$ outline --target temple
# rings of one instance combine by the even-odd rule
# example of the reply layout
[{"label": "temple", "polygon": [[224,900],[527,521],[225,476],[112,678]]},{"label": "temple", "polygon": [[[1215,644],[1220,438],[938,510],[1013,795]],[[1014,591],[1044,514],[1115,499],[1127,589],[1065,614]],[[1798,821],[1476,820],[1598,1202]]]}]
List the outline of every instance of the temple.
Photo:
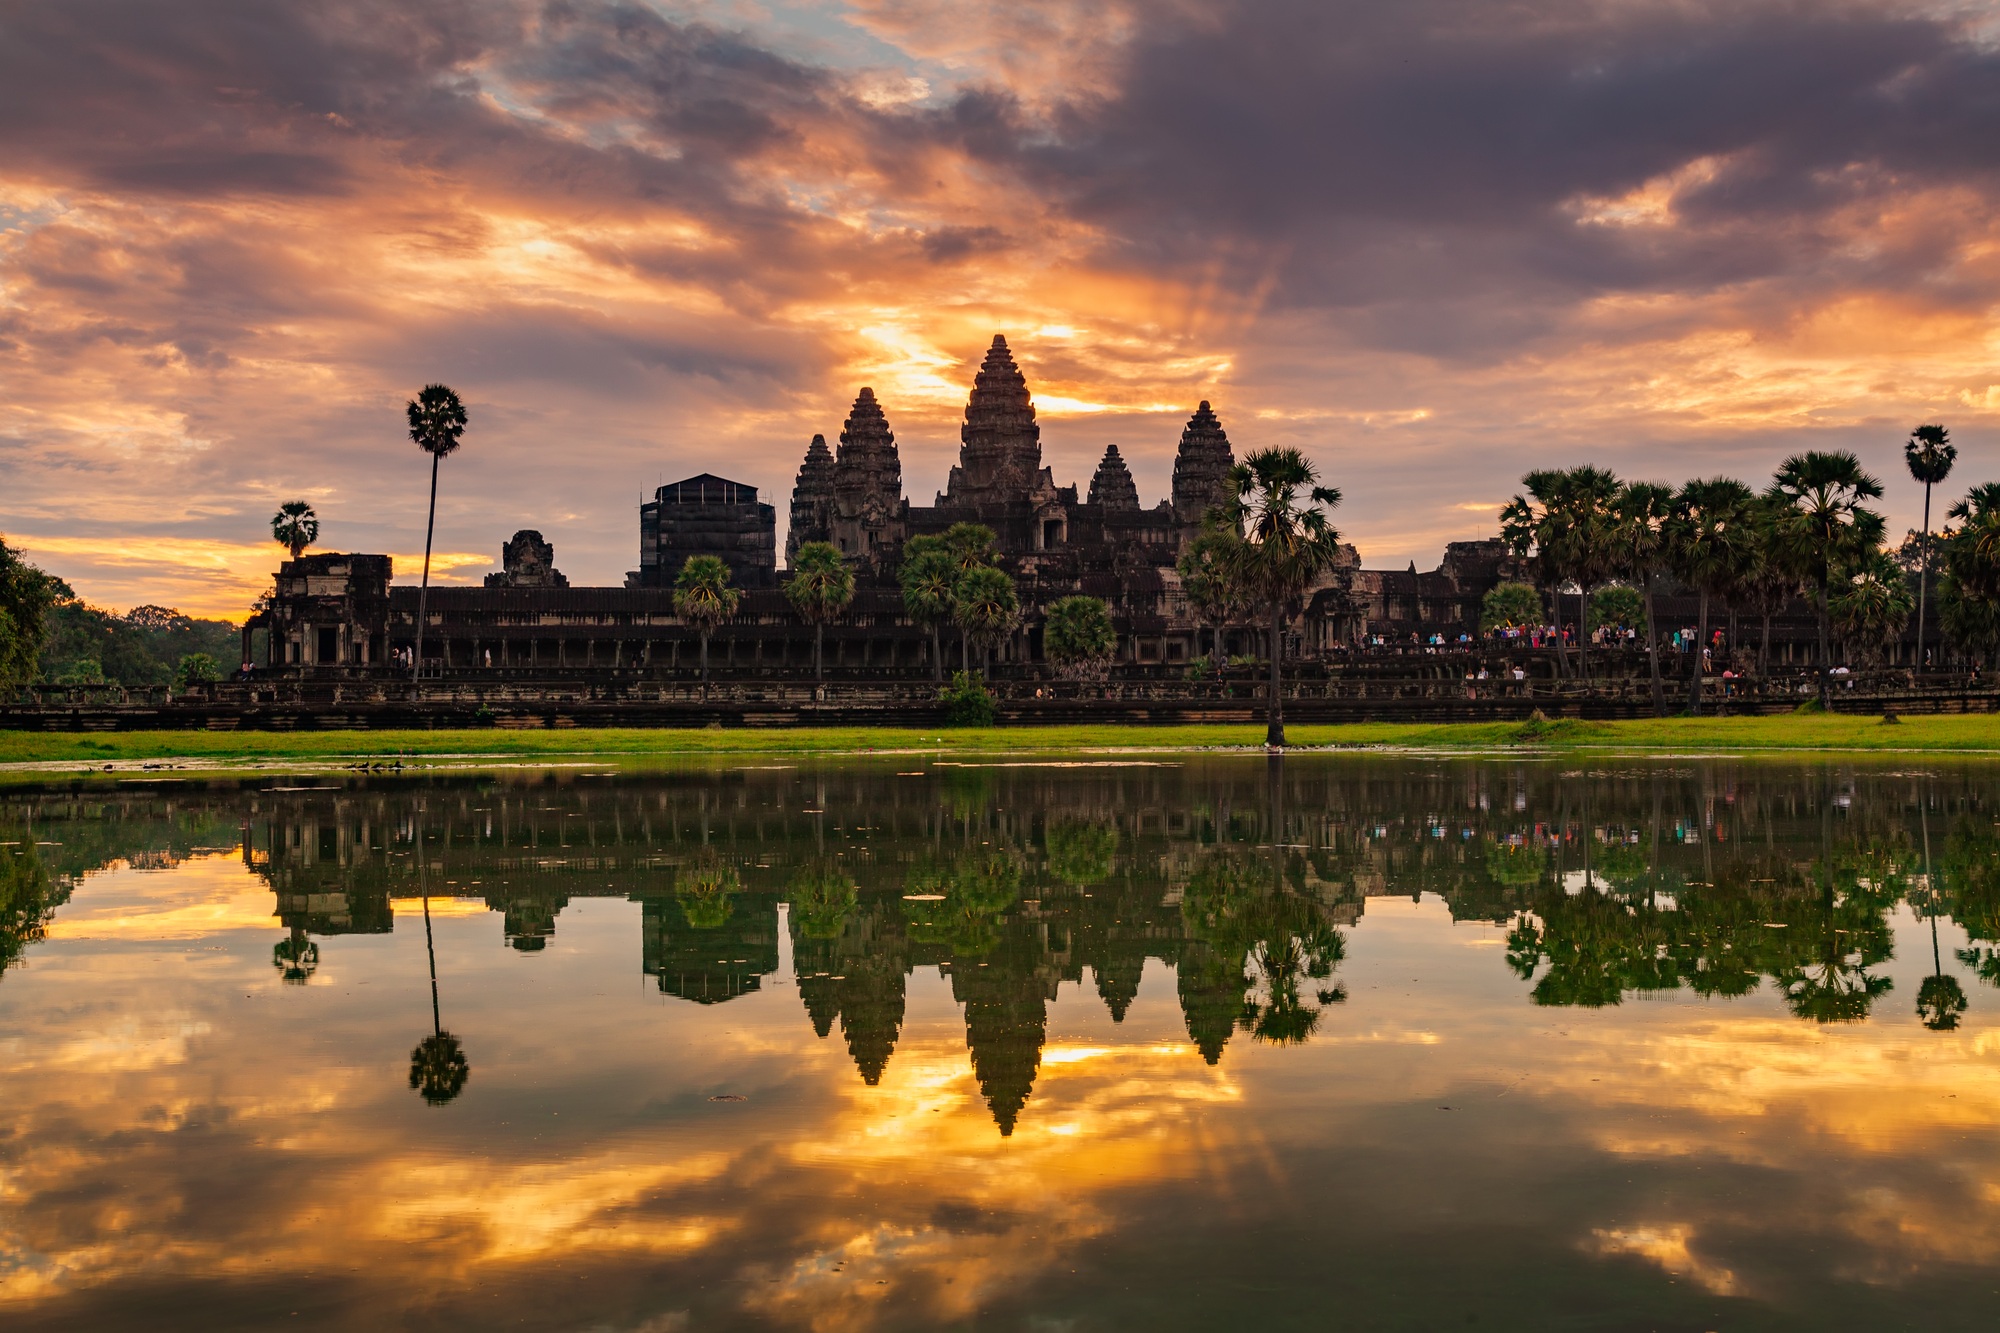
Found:
[{"label": "temple", "polygon": [[[829,667],[904,672],[929,667],[931,637],[903,614],[897,576],[906,542],[969,521],[993,530],[1001,564],[1015,580],[1022,610],[1019,627],[993,654],[999,666],[1040,662],[1042,611],[1059,598],[1081,592],[1106,601],[1118,634],[1117,661],[1132,665],[1184,663],[1214,649],[1233,654],[1261,651],[1262,626],[1202,624],[1183,592],[1176,564],[1210,512],[1228,499],[1236,453],[1211,403],[1200,401],[1180,431],[1169,495],[1147,508],[1118,446],[1107,447],[1084,489],[1059,482],[1043,461],[1042,432],[1030,387],[1004,336],[995,336],[983,356],[965,406],[956,462],[930,505],[914,505],[904,493],[901,457],[889,411],[870,387],[860,387],[830,449],[825,434],[813,435],[793,480],[784,553],[788,566],[805,542],[831,542],[857,572],[856,599],[824,639]],[[791,610],[780,588],[775,509],[750,482],[702,473],[661,487],[640,509],[639,565],[618,588],[573,587],[555,565],[555,550],[539,531],[522,529],[503,545],[502,568],[479,587],[431,587],[422,648],[426,672],[676,670],[694,664],[693,637],[675,613],[672,587],[689,557],[717,556],[743,594],[735,617],[715,632],[710,657],[722,671],[803,670],[812,660],[812,631]],[[1294,612],[1285,645],[1288,656],[1314,657],[1377,637],[1393,642],[1475,634],[1484,592],[1523,569],[1499,541],[1453,542],[1434,572],[1365,570],[1351,545]],[[388,557],[315,553],[284,563],[273,596],[251,624],[270,633],[262,666],[318,671],[386,666],[416,649],[417,588],[391,584]]]}]

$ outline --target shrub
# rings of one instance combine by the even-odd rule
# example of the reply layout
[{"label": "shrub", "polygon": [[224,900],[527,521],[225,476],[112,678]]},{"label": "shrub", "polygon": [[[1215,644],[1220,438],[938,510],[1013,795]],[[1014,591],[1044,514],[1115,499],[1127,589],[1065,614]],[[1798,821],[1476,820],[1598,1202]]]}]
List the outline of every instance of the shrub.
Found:
[{"label": "shrub", "polygon": [[967,726],[992,726],[997,718],[997,709],[993,698],[978,677],[970,672],[961,671],[953,674],[951,683],[940,690],[940,700],[945,704],[947,719],[952,725]]},{"label": "shrub", "polygon": [[78,686],[101,685],[106,683],[105,674],[100,663],[94,659],[81,659],[72,663],[65,668],[57,679],[57,684],[67,686]]}]

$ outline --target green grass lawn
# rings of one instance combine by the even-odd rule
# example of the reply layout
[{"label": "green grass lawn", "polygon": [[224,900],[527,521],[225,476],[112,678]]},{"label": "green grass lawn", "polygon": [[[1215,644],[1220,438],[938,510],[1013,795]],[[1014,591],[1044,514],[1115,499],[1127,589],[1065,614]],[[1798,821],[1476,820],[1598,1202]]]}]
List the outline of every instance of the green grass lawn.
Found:
[{"label": "green grass lawn", "polygon": [[[291,760],[338,762],[396,757],[511,760],[571,757],[638,761],[737,755],[863,754],[902,751],[969,754],[1079,753],[1124,750],[1262,747],[1261,724],[1220,725],[1093,725],[975,729],[840,728],[771,730],[586,729],[534,731],[483,729],[361,732],[149,732],[103,733],[0,732],[0,764],[104,764],[168,759],[222,767],[244,762]],[[1800,752],[2000,754],[2000,715],[1909,718],[1891,726],[1872,716],[1790,715],[1758,718],[1686,718],[1612,722],[1296,725],[1287,730],[1294,746],[1555,753],[1594,751],[1634,753]]]}]

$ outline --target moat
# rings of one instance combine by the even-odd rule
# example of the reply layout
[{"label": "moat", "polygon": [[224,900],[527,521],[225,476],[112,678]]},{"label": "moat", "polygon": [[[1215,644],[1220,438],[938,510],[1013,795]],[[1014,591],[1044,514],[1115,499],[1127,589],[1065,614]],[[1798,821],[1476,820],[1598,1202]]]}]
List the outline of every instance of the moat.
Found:
[{"label": "moat", "polygon": [[0,1050],[8,1093],[0,1134],[0,1315],[10,1328],[1040,1329],[1988,1327],[2000,1272],[2000,764],[1190,756],[1056,762],[903,756],[863,762],[776,761],[639,772],[576,764],[425,777],[317,773],[216,782],[156,776],[0,795]]}]

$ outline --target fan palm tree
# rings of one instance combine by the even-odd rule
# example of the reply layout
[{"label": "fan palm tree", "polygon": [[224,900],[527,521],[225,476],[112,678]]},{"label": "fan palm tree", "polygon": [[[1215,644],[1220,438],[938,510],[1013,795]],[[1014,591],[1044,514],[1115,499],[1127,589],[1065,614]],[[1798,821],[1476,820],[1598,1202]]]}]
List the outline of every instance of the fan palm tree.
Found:
[{"label": "fan palm tree", "polygon": [[940,626],[951,618],[954,592],[960,571],[957,564],[939,536],[917,536],[906,542],[899,577],[905,611],[913,621],[929,630],[934,681],[943,682]]},{"label": "fan palm tree", "polygon": [[953,618],[959,623],[961,646],[961,671],[970,671],[971,634],[965,620],[957,614],[959,584],[963,577],[975,570],[996,565],[995,534],[985,525],[969,522],[960,522],[952,525],[940,538],[940,547],[951,561],[955,574],[953,585]]},{"label": "fan palm tree", "polygon": [[1880,545],[1885,525],[1880,514],[1864,506],[1864,501],[1882,497],[1882,484],[1863,469],[1855,455],[1846,451],[1812,451],[1788,458],[1780,466],[1767,493],[1777,508],[1774,536],[1776,553],[1784,565],[1812,590],[1818,614],[1819,644],[1819,702],[1823,708],[1828,702],[1831,664],[1829,590],[1841,566]]},{"label": "fan palm tree", "polygon": [[1964,591],[1989,602],[2000,601],[2000,483],[1986,483],[1974,488],[1948,511],[1948,516],[1959,521],[1962,526],[1951,534],[1947,558],[1949,569]]},{"label": "fan palm tree", "polygon": [[736,613],[741,597],[740,590],[729,586],[729,570],[722,558],[711,555],[696,555],[688,558],[676,579],[674,594],[675,610],[682,620],[696,631],[699,638],[701,675],[705,687],[709,679],[709,640],[714,630]]},{"label": "fan palm tree", "polygon": [[317,541],[319,533],[319,524],[315,511],[308,502],[301,500],[283,502],[271,520],[273,538],[288,550],[292,560],[298,560],[307,546]]},{"label": "fan palm tree", "polygon": [[954,616],[960,626],[964,640],[981,648],[983,673],[992,647],[1012,629],[1018,619],[1019,605],[1013,582],[1002,570],[990,565],[982,565],[971,569],[960,576],[954,591]]},{"label": "fan palm tree", "polygon": [[826,624],[843,613],[852,602],[855,594],[855,575],[842,555],[830,542],[808,542],[801,545],[792,559],[792,574],[785,587],[786,596],[800,616],[813,626],[815,631],[814,656],[816,680],[823,681],[823,631]]},{"label": "fan palm tree", "polygon": [[443,384],[431,384],[424,387],[406,407],[410,437],[433,461],[423,570],[412,660],[414,681],[421,675],[422,645],[426,619],[427,590],[434,531],[435,509],[439,462],[458,448],[468,421],[467,412],[457,395]]},{"label": "fan palm tree", "polygon": [[1842,571],[1829,591],[1829,610],[1839,637],[1857,659],[1874,665],[1907,625],[1913,605],[1904,568],[1886,551],[1876,550],[1866,554]]},{"label": "fan palm tree", "polygon": [[1691,664],[1688,707],[1692,714],[1700,711],[1703,674],[1701,653],[1708,645],[1710,598],[1727,595],[1739,584],[1755,555],[1754,495],[1748,486],[1729,477],[1690,481],[1675,495],[1667,528],[1669,550],[1677,577],[1697,591],[1699,629]]},{"label": "fan palm tree", "polygon": [[1631,482],[1622,487],[1612,505],[1615,546],[1614,573],[1639,583],[1644,609],[1652,697],[1656,716],[1664,715],[1665,707],[1658,657],[1659,638],[1654,607],[1655,582],[1661,572],[1670,567],[1670,522],[1674,494],[1668,487],[1651,482]]},{"label": "fan palm tree", "polygon": [[[1553,594],[1558,624],[1561,620],[1561,587],[1571,581],[1579,588],[1579,672],[1588,680],[1587,649],[1583,630],[1591,589],[1612,576],[1620,555],[1614,506],[1621,489],[1617,477],[1607,470],[1587,465],[1564,470],[1536,470],[1523,477],[1526,495],[1517,495],[1502,511],[1502,537],[1517,555],[1527,556],[1532,550],[1541,581]],[[1558,666],[1567,667],[1558,634]]]},{"label": "fan palm tree", "polygon": [[1947,428],[1941,424],[1930,423],[1916,426],[1905,446],[1905,460],[1912,477],[1924,486],[1924,512],[1917,606],[1917,669],[1922,672],[1926,665],[1924,652],[1927,590],[1931,551],[1930,505],[1933,486],[1943,482],[1949,476],[1956,458],[1956,448],[1950,443]]},{"label": "fan palm tree", "polygon": [[1048,609],[1044,627],[1044,648],[1048,660],[1060,670],[1083,674],[1091,673],[1110,660],[1116,649],[1116,635],[1108,608],[1101,599],[1083,595],[1061,598]]},{"label": "fan palm tree", "polygon": [[1267,608],[1270,617],[1271,653],[1266,747],[1285,746],[1282,700],[1283,631],[1286,613],[1338,559],[1339,535],[1327,516],[1342,501],[1339,489],[1317,486],[1317,468],[1296,448],[1272,448],[1252,453],[1230,471],[1229,483],[1243,540],[1236,566],[1246,593]]},{"label": "fan palm tree", "polygon": [[1783,511],[1779,504],[1766,495],[1758,497],[1750,515],[1751,541],[1741,577],[1731,596],[1734,604],[1747,607],[1760,615],[1761,631],[1756,670],[1761,677],[1768,674],[1772,617],[1802,590],[1800,579],[1783,559],[1778,540],[1778,523]]}]

